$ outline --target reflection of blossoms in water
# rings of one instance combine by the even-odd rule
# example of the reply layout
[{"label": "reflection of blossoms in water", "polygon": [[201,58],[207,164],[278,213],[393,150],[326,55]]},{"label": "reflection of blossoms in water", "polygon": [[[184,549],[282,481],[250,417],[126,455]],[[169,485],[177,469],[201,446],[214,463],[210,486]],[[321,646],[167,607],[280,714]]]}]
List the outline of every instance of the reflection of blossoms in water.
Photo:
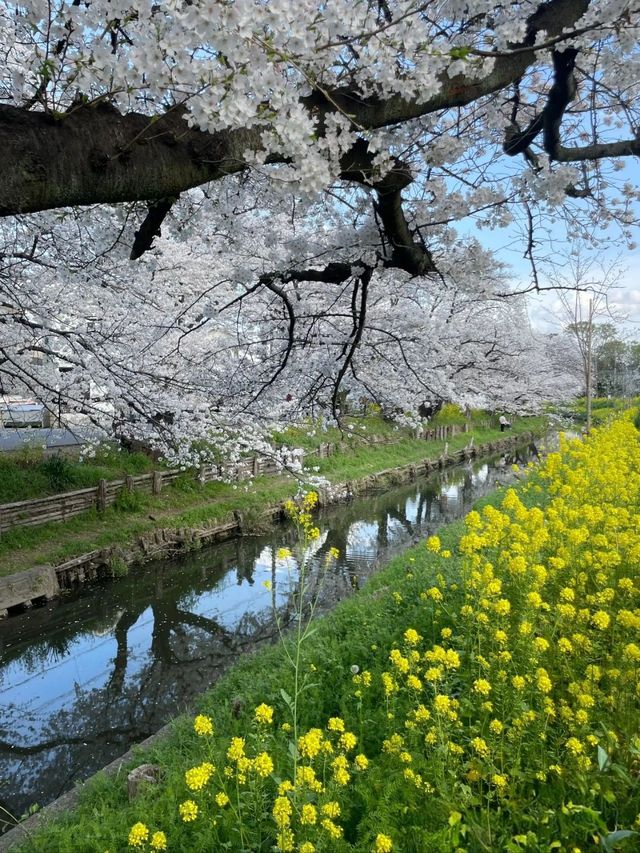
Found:
[{"label": "reflection of blossoms in water", "polygon": [[350,525],[346,539],[348,549],[348,553],[358,554],[371,552],[375,548],[375,544],[379,531],[379,522],[357,521]]}]

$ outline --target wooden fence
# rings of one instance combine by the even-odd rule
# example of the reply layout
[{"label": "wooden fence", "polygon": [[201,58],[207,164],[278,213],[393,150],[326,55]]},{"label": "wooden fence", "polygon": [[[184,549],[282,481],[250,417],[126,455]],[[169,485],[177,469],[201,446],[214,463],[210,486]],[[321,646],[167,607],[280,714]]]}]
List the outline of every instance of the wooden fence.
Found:
[{"label": "wooden fence", "polygon": [[[63,493],[37,499],[0,505],[0,534],[16,527],[36,526],[52,522],[63,522],[91,509],[102,511],[114,503],[122,491],[159,494],[165,485],[185,474],[178,471],[156,471],[113,481],[100,480],[97,486]],[[226,480],[239,481],[260,475],[275,473],[279,470],[275,460],[253,457],[233,463],[201,467],[195,476],[199,482],[204,483],[216,480]],[[445,440],[464,430],[462,426],[451,425],[416,432],[416,437],[428,440]],[[326,458],[344,447],[344,443],[337,444],[327,443],[319,446],[318,450],[306,455]],[[387,438],[373,443],[389,443]],[[298,455],[298,460],[303,464],[304,456]]]}]

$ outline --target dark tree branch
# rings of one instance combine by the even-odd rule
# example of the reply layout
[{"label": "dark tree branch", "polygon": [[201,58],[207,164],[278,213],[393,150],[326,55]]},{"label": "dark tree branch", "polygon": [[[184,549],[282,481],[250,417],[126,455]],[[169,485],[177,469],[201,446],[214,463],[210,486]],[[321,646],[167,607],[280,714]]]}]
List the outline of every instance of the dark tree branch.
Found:
[{"label": "dark tree branch", "polygon": [[280,279],[283,283],[311,281],[322,282],[333,284],[340,284],[352,277],[354,273],[352,264],[340,262],[330,262],[324,269],[316,270],[312,269],[304,270],[288,270],[280,274],[269,274],[276,278]]},{"label": "dark tree branch", "polygon": [[503,147],[505,152],[511,156],[526,152],[537,136],[543,130],[543,147],[547,153],[552,154],[558,142],[559,128],[565,111],[568,105],[575,96],[575,81],[573,73],[578,50],[571,48],[561,52],[553,51],[554,80],[544,108],[540,115],[534,118],[526,129],[518,132],[514,125],[509,131]]},{"label": "dark tree branch", "polygon": [[402,190],[412,183],[413,178],[409,167],[398,158],[394,158],[394,168],[382,178],[376,177],[373,163],[374,158],[368,149],[368,142],[360,139],[342,159],[341,177],[345,180],[357,183],[375,190],[377,199],[375,209],[392,249],[391,257],[385,260],[385,265],[397,267],[406,271],[413,275],[421,275],[437,271],[432,256],[422,241],[417,244],[412,235],[402,205]]},{"label": "dark tree branch", "polygon": [[148,212],[138,231],[135,232],[133,244],[130,255],[130,260],[137,260],[143,253],[151,248],[155,237],[161,235],[161,226],[166,216],[177,199],[175,197],[149,202],[148,207]]},{"label": "dark tree branch", "polygon": [[295,331],[296,318],[293,306],[289,297],[282,287],[278,286],[274,281],[280,276],[271,274],[265,274],[260,277],[260,284],[265,287],[279,297],[283,304],[288,319],[287,334],[287,342],[284,354],[278,367],[269,379],[252,398],[248,405],[252,405],[262,394],[269,387],[275,382],[278,377],[284,370],[287,364],[294,346],[295,339],[294,335]]},{"label": "dark tree branch", "polygon": [[372,277],[374,269],[373,267],[367,266],[360,277],[360,305],[357,326],[350,348],[342,364],[334,384],[331,402],[332,412],[335,419],[339,421],[339,415],[337,409],[338,395],[342,381],[350,365],[361,340],[366,321],[366,312],[368,292],[368,287]]},{"label": "dark tree branch", "polygon": [[576,49],[571,48],[561,52],[553,51],[554,82],[549,94],[547,103],[543,112],[543,147],[551,157],[559,143],[559,131],[563,116],[570,102],[575,98],[576,88],[574,73],[575,63],[578,52]]},{"label": "dark tree branch", "polygon": [[503,149],[507,155],[512,156],[522,153],[526,155],[529,150],[529,146],[533,143],[543,127],[543,118],[541,114],[533,118],[525,130],[520,130],[514,120],[507,131]]},{"label": "dark tree branch", "polygon": [[[640,156],[640,135],[636,134],[635,138],[608,143],[595,143],[590,145],[577,147],[566,147],[561,144],[560,131],[562,120],[568,106],[575,97],[576,87],[574,71],[578,51],[572,47],[563,51],[553,51],[554,81],[542,113],[534,119],[524,131],[519,131],[514,123],[507,133],[503,149],[510,156],[522,153],[535,165],[535,156],[528,148],[542,130],[543,134],[543,148],[552,160],[560,162],[581,162],[629,156]],[[588,197],[592,193],[588,187],[580,188],[570,186],[565,189],[567,195],[576,198]]]},{"label": "dark tree branch", "polygon": [[602,143],[579,147],[565,147],[559,144],[554,148],[553,159],[559,162],[576,162],[593,161],[608,158],[615,158],[629,156],[640,157],[640,135],[635,138],[609,143]]},{"label": "dark tree branch", "polygon": [[106,102],[74,107],[65,115],[56,117],[43,112],[33,112],[0,104],[0,143],[4,151],[0,184],[0,215],[4,216],[75,205],[175,198],[184,190],[245,169],[244,151],[261,149],[259,129],[228,131],[211,134],[189,128],[184,119],[184,109],[173,109],[160,116],[151,117],[135,113],[121,114]]}]

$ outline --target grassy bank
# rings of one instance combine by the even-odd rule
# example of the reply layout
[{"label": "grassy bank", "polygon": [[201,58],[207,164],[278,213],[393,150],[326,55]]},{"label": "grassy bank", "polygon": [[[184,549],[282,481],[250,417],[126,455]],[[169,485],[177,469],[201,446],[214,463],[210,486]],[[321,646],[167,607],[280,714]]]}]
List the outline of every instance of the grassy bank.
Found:
[{"label": "grassy bank", "polygon": [[97,486],[100,479],[113,480],[121,479],[128,475],[136,475],[146,473],[157,467],[146,454],[118,451],[115,447],[103,446],[93,458],[81,461],[63,456],[52,456],[45,458],[42,449],[31,447],[8,453],[0,453],[0,504],[29,500],[72,490]]},{"label": "grassy bank", "polygon": [[201,718],[177,720],[169,737],[139,759],[160,764],[163,780],[129,804],[124,777],[96,779],[79,807],[21,849],[33,853],[122,853],[126,850],[170,850],[197,853],[214,850],[387,853],[421,853],[636,851],[640,807],[638,722],[640,695],[640,584],[637,567],[640,538],[637,515],[640,498],[640,437],[628,420],[564,448],[519,490],[495,494],[476,512],[390,563],[353,597],[317,623],[302,643],[272,648],[243,660],[200,701]]},{"label": "grassy bank", "polygon": [[[267,506],[279,503],[296,491],[299,483],[291,477],[274,475],[257,478],[250,483],[234,485],[216,482],[199,485],[191,475],[186,475],[157,496],[133,494],[102,513],[95,511],[84,513],[62,524],[52,523],[36,527],[15,528],[0,536],[0,575],[6,575],[38,565],[54,565],[95,549],[125,544],[156,528],[210,527],[231,517],[234,511],[242,512],[247,524]],[[317,462],[318,473],[332,482],[344,482],[389,468],[439,456],[444,450],[444,442],[409,438],[406,432],[392,430],[392,434],[397,440],[392,444],[371,444],[355,437],[346,443],[344,450]],[[449,441],[449,448],[453,450],[466,446],[472,438],[478,446],[500,436],[499,430],[478,430],[472,433],[458,435]],[[540,418],[515,420],[512,434],[544,429],[544,420]],[[388,424],[375,437],[387,437]],[[369,435],[374,434],[375,420],[369,421]]]},{"label": "grassy bank", "polygon": [[[592,422],[594,426],[602,426],[629,408],[637,407],[640,402],[640,398],[636,397],[628,398],[596,397],[591,400],[592,416]],[[570,418],[580,425],[586,423],[586,398],[582,397],[561,405],[549,406],[547,410],[549,414],[557,414],[566,418]]]}]

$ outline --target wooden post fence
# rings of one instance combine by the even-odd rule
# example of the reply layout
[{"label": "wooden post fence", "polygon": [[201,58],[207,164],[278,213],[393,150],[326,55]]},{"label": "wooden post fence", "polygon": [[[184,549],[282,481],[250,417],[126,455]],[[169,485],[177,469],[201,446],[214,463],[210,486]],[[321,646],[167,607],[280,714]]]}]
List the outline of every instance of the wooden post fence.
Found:
[{"label": "wooden post fence", "polygon": [[107,483],[105,479],[100,479],[97,489],[97,508],[99,512],[104,512],[106,508],[107,490]]}]

